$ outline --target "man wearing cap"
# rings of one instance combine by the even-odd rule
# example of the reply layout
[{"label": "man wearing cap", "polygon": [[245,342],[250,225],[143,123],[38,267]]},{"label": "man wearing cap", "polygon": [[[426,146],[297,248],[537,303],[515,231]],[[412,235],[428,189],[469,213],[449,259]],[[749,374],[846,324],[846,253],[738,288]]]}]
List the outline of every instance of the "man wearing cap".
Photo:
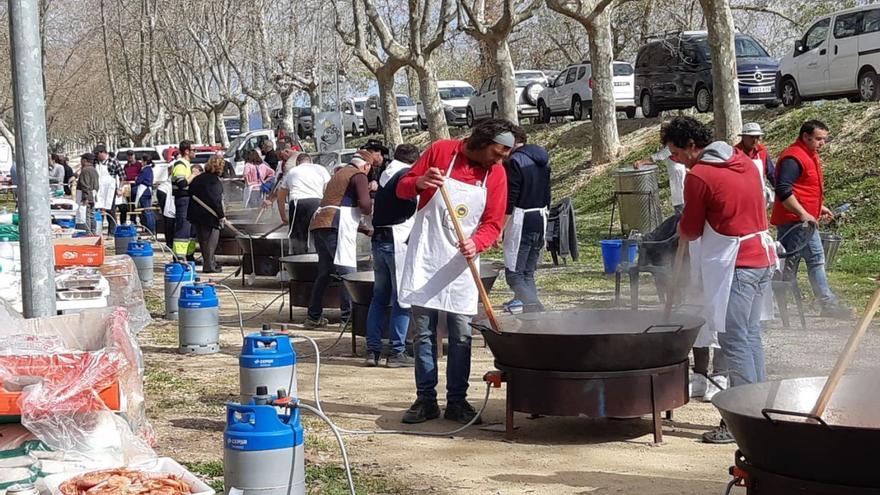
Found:
[{"label": "man wearing cap", "polygon": [[[466,140],[439,140],[430,146],[397,185],[397,196],[402,199],[418,199],[418,208],[409,241],[399,291],[399,301],[412,306],[417,399],[402,417],[403,423],[420,423],[440,416],[437,400],[438,367],[436,345],[438,319],[445,318],[448,333],[447,386],[445,418],[465,424],[481,422],[474,408],[466,401],[471,357],[471,319],[478,311],[478,290],[469,270],[467,260],[471,259],[479,266],[479,254],[493,245],[499,238],[504,221],[507,202],[507,179],[502,161],[508,157],[515,143],[512,123],[497,118],[479,121]],[[455,215],[466,237],[463,243],[459,241],[450,215]],[[438,187],[445,188],[454,210],[448,211]]]},{"label": "man wearing cap", "polygon": [[[303,325],[307,328],[320,328],[326,326],[328,320],[322,317],[324,294],[332,276],[355,272],[357,265],[357,235],[359,231],[370,234],[369,230],[361,226],[361,216],[372,214],[372,203],[368,175],[373,167],[380,167],[383,161],[383,150],[371,150],[361,149],[355,154],[350,163],[336,172],[327,184],[320,205],[313,218],[309,228],[318,256],[318,275],[314,283],[308,310],[308,317]],[[350,298],[346,290],[342,287],[340,308],[343,321],[350,316]]]},{"label": "man wearing cap", "polygon": [[100,144],[95,147],[94,153],[96,160],[95,167],[99,176],[99,189],[95,201],[95,207],[102,212],[102,218],[107,218],[110,234],[112,236],[116,225],[116,221],[113,215],[117,190],[125,179],[124,169],[118,161],[108,153],[106,146],[104,144]]},{"label": "man wearing cap", "polygon": [[[802,125],[798,139],[780,155],[776,172],[776,195],[770,222],[777,227],[778,239],[786,250],[791,251],[807,244],[800,252],[786,259],[783,278],[787,280],[795,280],[801,257],[806,261],[811,288],[822,306],[821,315],[845,319],[852,317],[850,309],[843,305],[829,287],[825,269],[825,258],[817,221],[833,219],[833,213],[824,204],[824,177],[819,151],[824,147],[829,135],[828,127],[819,120],[809,120]],[[812,224],[813,228],[803,226],[804,221]]]},{"label": "man wearing cap", "polygon": [[[758,123],[746,123],[741,134],[741,141],[734,147],[740,150],[751,159],[761,174],[765,200],[768,205],[772,205],[775,197],[773,186],[775,178],[775,165],[761,141],[764,133]],[[766,184],[769,179],[770,185]]]}]

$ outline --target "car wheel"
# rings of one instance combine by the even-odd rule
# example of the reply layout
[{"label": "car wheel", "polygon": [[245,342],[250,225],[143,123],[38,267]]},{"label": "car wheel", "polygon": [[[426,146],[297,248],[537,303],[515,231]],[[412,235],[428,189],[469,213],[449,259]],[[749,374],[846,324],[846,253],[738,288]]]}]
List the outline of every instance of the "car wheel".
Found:
[{"label": "car wheel", "polygon": [[469,106],[466,111],[466,123],[468,127],[472,127],[474,126],[474,122],[475,120],[473,111]]},{"label": "car wheel", "polygon": [[297,126],[297,136],[301,139],[305,139],[306,135],[304,130],[301,126]]},{"label": "car wheel", "polygon": [[493,104],[491,110],[491,118],[493,119],[497,119],[498,111],[498,109],[497,104]]},{"label": "car wheel", "polygon": [[880,100],[880,80],[877,75],[873,70],[868,70],[859,76],[859,92],[861,101],[868,102],[876,101]]},{"label": "car wheel", "polygon": [[792,78],[788,78],[783,83],[781,99],[784,106],[788,107],[800,105],[802,100],[795,82]]},{"label": "car wheel", "polygon": [[642,110],[643,116],[646,118],[654,118],[659,115],[659,111],[655,106],[653,99],[649,93],[645,92],[641,98],[640,103]]},{"label": "car wheel", "polygon": [[573,117],[575,121],[580,121],[584,119],[583,105],[579,97],[576,96],[572,101],[571,112]]},{"label": "car wheel", "polygon": [[636,108],[634,107],[627,107],[625,110],[625,114],[628,119],[632,119],[636,117]]},{"label": "car wheel", "polygon": [[699,113],[707,113],[711,111],[713,105],[712,98],[713,98],[712,94],[707,87],[703,86],[697,90],[695,97],[695,104],[696,108]]},{"label": "car wheel", "polygon": [[550,112],[548,108],[543,100],[539,100],[537,105],[538,109],[538,121],[545,124],[550,122],[551,117]]},{"label": "car wheel", "polygon": [[356,124],[353,124],[351,130],[351,136],[353,137],[357,137],[358,135],[357,128]]}]

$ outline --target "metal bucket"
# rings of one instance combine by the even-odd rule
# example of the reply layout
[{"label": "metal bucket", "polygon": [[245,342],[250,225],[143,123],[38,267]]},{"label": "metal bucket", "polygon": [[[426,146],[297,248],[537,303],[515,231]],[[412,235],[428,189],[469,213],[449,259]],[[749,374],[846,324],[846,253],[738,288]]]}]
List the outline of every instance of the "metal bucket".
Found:
[{"label": "metal bucket", "polygon": [[827,232],[823,233],[820,233],[820,235],[825,257],[825,268],[830,269],[835,262],[838,255],[839,248],[842,241],[842,237],[832,233]]},{"label": "metal bucket", "polygon": [[619,206],[619,216],[622,232],[626,235],[631,231],[650,232],[660,225],[663,219],[659,194],[658,175],[658,168],[655,164],[637,169],[629,167],[616,170],[613,175],[615,181],[614,190],[615,198]]}]

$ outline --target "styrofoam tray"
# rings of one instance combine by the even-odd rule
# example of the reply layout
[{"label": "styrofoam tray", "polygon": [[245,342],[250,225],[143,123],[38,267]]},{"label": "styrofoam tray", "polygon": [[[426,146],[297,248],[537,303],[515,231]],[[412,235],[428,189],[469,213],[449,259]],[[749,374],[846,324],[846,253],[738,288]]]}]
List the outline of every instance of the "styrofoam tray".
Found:
[{"label": "styrofoam tray", "polygon": [[[136,469],[148,472],[174,474],[180,476],[182,480],[189,484],[192,490],[192,495],[213,495],[215,492],[212,488],[202,481],[173,459],[165,457],[161,457],[154,460],[127,466],[130,469]],[[64,473],[48,476],[43,480],[45,487],[53,495],[61,495],[60,489],[60,485],[69,479],[86,471]]]}]

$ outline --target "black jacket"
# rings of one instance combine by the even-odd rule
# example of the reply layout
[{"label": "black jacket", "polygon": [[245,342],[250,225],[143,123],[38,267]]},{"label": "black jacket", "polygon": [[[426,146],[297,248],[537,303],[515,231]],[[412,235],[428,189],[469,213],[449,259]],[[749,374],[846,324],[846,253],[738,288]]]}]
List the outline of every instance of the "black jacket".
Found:
[{"label": "black jacket", "polygon": [[208,225],[217,228],[221,227],[219,219],[225,216],[222,203],[223,187],[219,177],[214,174],[205,172],[195,177],[189,185],[189,193],[191,197],[199,199],[212,209],[217,216],[211,213],[196,200],[192,199],[189,203],[187,214],[187,220],[193,224]]},{"label": "black jacket", "polygon": [[[505,165],[507,174],[508,186],[507,215],[512,214],[516,206],[522,209],[549,208],[551,201],[551,188],[550,181],[551,169],[549,165],[549,154],[544,148],[531,144],[527,144],[513,152]],[[534,232],[543,230],[543,223],[539,212],[527,213],[524,219],[523,228],[524,232]]]},{"label": "black jacket", "polygon": [[397,185],[399,181],[409,170],[409,168],[405,168],[396,173],[384,186],[380,186],[376,192],[373,212],[372,223],[375,228],[384,227],[389,227],[400,224],[404,222],[415,214],[417,208],[417,204],[416,200],[406,200],[398,198],[396,194]]}]

